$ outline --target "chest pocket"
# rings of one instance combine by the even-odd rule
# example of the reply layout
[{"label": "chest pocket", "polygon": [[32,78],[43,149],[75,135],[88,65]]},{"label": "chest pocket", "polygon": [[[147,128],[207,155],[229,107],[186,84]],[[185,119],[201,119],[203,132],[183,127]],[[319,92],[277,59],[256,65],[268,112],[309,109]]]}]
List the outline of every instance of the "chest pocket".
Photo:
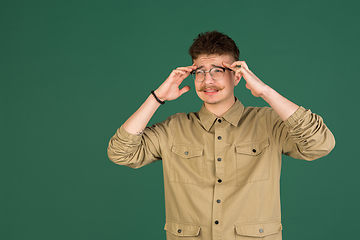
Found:
[{"label": "chest pocket", "polygon": [[204,151],[203,147],[199,147],[191,145],[177,144],[173,144],[171,151],[172,151],[171,155],[170,164],[170,173],[169,178],[171,182],[175,182],[191,184],[202,185],[203,179],[203,157]]},{"label": "chest pocket", "polygon": [[236,166],[237,174],[236,172],[237,180],[237,187],[247,183],[252,182],[258,181],[265,180],[269,178],[270,164],[270,157],[267,153],[267,149],[269,145],[269,141],[270,140],[266,139],[261,141],[255,142],[244,143],[236,146]]},{"label": "chest pocket", "polygon": [[266,240],[281,239],[281,233],[282,227],[281,222],[268,222],[270,223],[248,224],[245,225],[241,224],[236,224],[235,226],[236,236],[235,240],[254,240],[259,239]]},{"label": "chest pocket", "polygon": [[167,240],[177,239],[196,240],[201,240],[200,231],[201,230],[200,226],[189,224],[179,223],[167,221],[164,228],[167,232]]}]

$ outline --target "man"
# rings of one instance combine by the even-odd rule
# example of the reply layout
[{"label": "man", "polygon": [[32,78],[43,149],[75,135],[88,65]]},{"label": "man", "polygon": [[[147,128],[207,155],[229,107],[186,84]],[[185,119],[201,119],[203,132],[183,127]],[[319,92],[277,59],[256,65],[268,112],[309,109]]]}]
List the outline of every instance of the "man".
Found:
[{"label": "man", "polygon": [[[108,157],[117,164],[138,168],[161,159],[163,163],[165,195],[167,239],[222,239],[226,240],[262,238],[263,239],[281,239],[281,222],[279,185],[281,164],[281,155],[285,154],[299,159],[312,160],[326,155],[331,151],[335,143],[333,135],[325,125],[321,117],[293,103],[282,96],[255,76],[244,61],[239,61],[239,51],[234,41],[226,35],[213,31],[198,35],[189,51],[194,65],[174,69],[170,75],[147,99],[143,104],[117,131],[110,141],[108,149]],[[158,107],[166,101],[175,100],[190,89],[188,85],[179,90],[179,85],[189,74],[193,74],[196,93],[204,103],[199,112],[186,114],[182,113],[175,114],[163,122],[150,127],[145,127]],[[250,107],[245,108],[234,95],[234,87],[239,83],[241,78],[245,79],[247,87],[255,97],[262,97],[271,107],[258,108]]]}]

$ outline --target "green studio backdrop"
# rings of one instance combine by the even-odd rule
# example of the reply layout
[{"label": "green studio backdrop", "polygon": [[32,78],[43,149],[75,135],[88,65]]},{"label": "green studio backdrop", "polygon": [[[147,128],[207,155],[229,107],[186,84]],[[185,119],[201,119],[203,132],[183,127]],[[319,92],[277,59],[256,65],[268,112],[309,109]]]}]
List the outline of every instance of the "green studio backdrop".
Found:
[{"label": "green studio backdrop", "polygon": [[[114,164],[108,160],[106,152],[108,141],[116,130],[167,77],[174,68],[192,64],[186,51],[199,32],[217,29],[231,36],[240,47],[241,58],[260,79],[294,102],[321,115],[336,137],[337,145],[329,155],[312,163],[284,157],[281,181],[283,236],[286,240],[321,239],[353,239],[357,237],[359,209],[359,158],[358,153],[359,133],[359,49],[359,1],[275,1],[262,0],[246,1],[88,1],[40,1],[0,0],[0,64],[1,96],[0,239],[55,239],[165,239],[165,220],[163,182],[161,161],[136,170]],[[158,122],[177,112],[198,111],[202,103],[195,94],[192,80],[188,77],[183,84],[192,87],[191,91],[175,101],[168,102],[157,111],[150,124]],[[267,106],[262,99],[253,97],[242,80],[235,93],[245,106]]]}]

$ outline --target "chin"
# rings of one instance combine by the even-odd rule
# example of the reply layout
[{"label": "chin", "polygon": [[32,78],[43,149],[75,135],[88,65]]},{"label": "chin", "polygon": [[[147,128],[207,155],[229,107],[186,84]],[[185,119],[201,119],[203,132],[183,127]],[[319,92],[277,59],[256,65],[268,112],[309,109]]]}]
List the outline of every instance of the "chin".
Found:
[{"label": "chin", "polygon": [[216,103],[222,102],[218,99],[214,99],[206,97],[200,97],[200,98],[204,103],[209,104],[218,104]]}]

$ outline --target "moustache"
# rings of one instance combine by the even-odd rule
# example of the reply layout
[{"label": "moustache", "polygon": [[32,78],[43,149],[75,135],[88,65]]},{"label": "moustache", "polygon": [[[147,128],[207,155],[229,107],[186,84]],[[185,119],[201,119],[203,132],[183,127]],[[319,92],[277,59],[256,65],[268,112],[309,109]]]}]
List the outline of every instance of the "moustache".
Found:
[{"label": "moustache", "polygon": [[212,86],[208,86],[204,85],[200,87],[197,91],[213,90],[215,90],[219,91],[224,89],[226,87],[222,86],[224,87]]}]

